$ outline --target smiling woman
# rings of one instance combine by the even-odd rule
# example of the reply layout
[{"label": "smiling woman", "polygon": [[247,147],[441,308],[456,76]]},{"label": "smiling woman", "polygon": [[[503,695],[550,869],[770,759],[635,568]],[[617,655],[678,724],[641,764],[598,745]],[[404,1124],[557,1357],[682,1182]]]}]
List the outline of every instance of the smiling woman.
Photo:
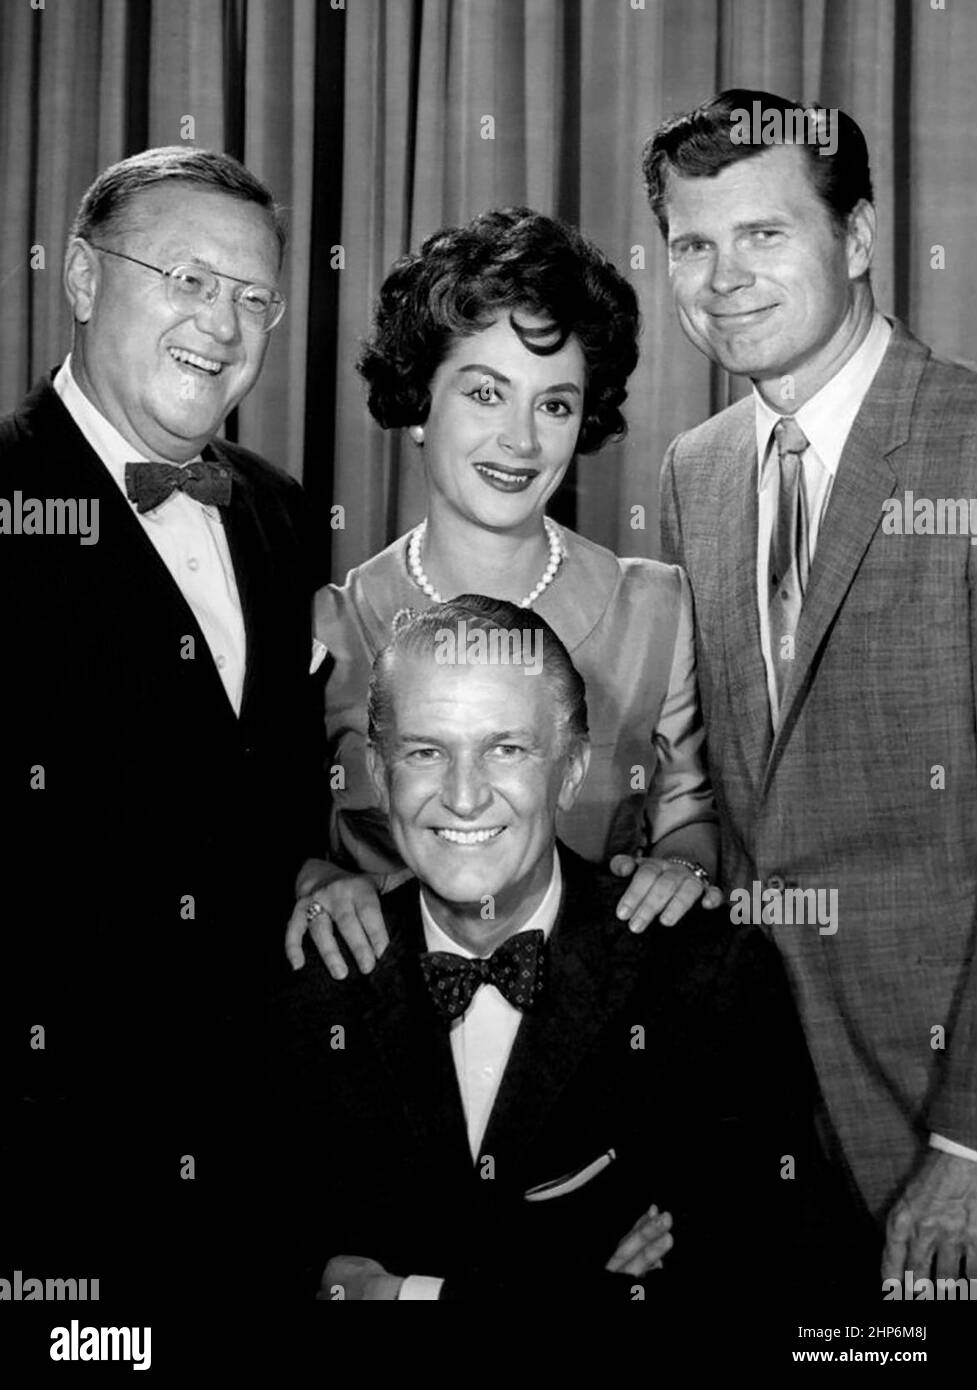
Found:
[{"label": "smiling woman", "polygon": [[[403,607],[424,608],[462,593],[491,595],[540,612],[564,642],[586,684],[592,754],[589,775],[578,801],[563,810],[557,824],[565,843],[591,861],[606,863],[617,855],[651,854],[628,888],[624,914],[638,927],[660,911],[672,922],[700,897],[715,866],[715,807],[700,757],[702,734],[695,680],[691,604],[687,582],[679,568],[617,556],[557,525],[544,514],[575,453],[590,453],[627,428],[620,410],[637,356],[638,311],[634,291],[598,249],[569,227],[524,208],[485,213],[466,227],[443,230],[395,265],[380,291],[372,336],[358,365],[369,386],[369,409],[382,426],[406,428],[424,463],[428,511],[423,524],[316,597],[316,629],[332,660],[326,693],[326,718],[332,768],[331,865],[309,864],[299,890],[333,884],[315,898],[317,942],[327,915],[337,919],[336,873],[392,875],[403,867],[366,766],[365,698],[373,657],[389,643],[393,616]],[[301,936],[307,907],[299,903],[289,934]]]}]

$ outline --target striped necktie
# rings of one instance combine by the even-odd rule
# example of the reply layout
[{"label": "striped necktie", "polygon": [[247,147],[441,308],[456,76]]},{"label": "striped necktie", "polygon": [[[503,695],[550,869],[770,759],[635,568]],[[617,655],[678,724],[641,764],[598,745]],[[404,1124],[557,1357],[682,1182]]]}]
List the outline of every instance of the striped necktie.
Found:
[{"label": "striped necktie", "polygon": [[785,416],[778,421],[773,431],[777,449],[779,466],[779,483],[777,507],[771,539],[768,574],[770,644],[779,702],[781,708],[794,657],[794,641],[809,573],[809,525],[803,475],[802,456],[809,442],[793,417]]}]

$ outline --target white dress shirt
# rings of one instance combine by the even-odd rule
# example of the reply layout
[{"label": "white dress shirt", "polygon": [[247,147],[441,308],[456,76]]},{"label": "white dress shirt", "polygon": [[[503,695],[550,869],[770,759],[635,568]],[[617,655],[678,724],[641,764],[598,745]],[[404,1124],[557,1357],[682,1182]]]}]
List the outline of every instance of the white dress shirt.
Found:
[{"label": "white dress shirt", "polygon": [[[467,1127],[473,1162],[477,1160],[489,1119],[523,1014],[505,999],[493,984],[482,984],[476,992],[466,1013],[451,1024],[450,1041]],[[519,931],[541,929],[548,940],[556,920],[562,892],[562,876],[558,856],[554,850],[552,875],[546,893],[536,910]],[[420,904],[426,946],[429,951],[446,951],[471,959],[477,954],[459,945],[438,926],[420,893]],[[404,1281],[397,1297],[404,1302],[438,1298],[443,1279],[427,1276],[410,1275]]]},{"label": "white dress shirt", "polygon": [[[808,513],[809,561],[813,563],[819,533],[848,434],[887,350],[892,328],[877,310],[865,339],[841,370],[793,415],[809,443],[800,461]],[[770,641],[768,568],[770,547],[778,500],[779,472],[773,430],[782,415],[767,405],[754,386],[758,476],[757,596],[761,644],[774,727],[779,717],[779,701]]]},{"label": "white dress shirt", "polygon": [[[199,625],[235,714],[240,714],[246,662],[245,625],[227,539],[219,511],[176,490],[160,507],[140,515],[132,502],[130,507],[183,595]],[[72,375],[70,353],[54,378],[53,386],[70,415],[125,497],[125,463],[149,460],[129,443],[87,398]]]},{"label": "white dress shirt", "polygon": [[[865,340],[840,371],[793,416],[810,444],[802,456],[802,473],[808,509],[809,562],[813,563],[819,533],[848,435],[890,343],[892,328],[877,310]],[[779,716],[779,703],[771,649],[768,603],[768,562],[773,526],[777,508],[779,475],[773,431],[781,415],[767,406],[754,386],[758,472],[758,519],[757,592],[761,645],[767,675],[768,693],[775,727]],[[945,1152],[977,1161],[977,1151],[937,1134],[930,1134],[930,1146]]]}]

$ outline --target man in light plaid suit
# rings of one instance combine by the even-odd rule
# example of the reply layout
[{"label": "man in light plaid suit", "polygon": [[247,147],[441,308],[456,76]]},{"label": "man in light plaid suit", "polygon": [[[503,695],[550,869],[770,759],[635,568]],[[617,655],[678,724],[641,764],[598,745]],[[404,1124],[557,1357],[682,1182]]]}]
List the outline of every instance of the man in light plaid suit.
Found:
[{"label": "man in light plaid suit", "polygon": [[[753,381],[753,394],[671,443],[662,474],[663,549],[689,573],[696,601],[698,662],[711,770],[722,818],[724,887],[757,905],[787,964],[840,1153],[870,1212],[886,1227],[883,1275],[977,1275],[977,714],[975,680],[977,551],[965,525],[977,487],[977,375],[944,361],[874,307],[870,273],[876,223],[865,138],[844,112],[813,111],[793,143],[771,142],[797,108],[768,92],[734,91],[662,126],[645,149],[644,170],[653,210],[668,243],[670,274],[679,319],[689,339],[714,362]],[[813,922],[776,925],[791,890],[837,891],[837,929],[827,934]]]}]

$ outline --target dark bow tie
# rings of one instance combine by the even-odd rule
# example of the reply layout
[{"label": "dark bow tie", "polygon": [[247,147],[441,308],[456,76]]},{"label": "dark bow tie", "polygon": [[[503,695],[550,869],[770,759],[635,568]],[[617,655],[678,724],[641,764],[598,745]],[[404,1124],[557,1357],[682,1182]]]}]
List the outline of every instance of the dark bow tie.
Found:
[{"label": "dark bow tie", "polygon": [[180,490],[201,503],[218,506],[228,504],[231,495],[232,479],[230,470],[224,464],[199,460],[182,467],[163,462],[128,462],[125,466],[125,484],[128,497],[136,506],[139,513],[143,514],[158,507],[176,490]]},{"label": "dark bow tie", "polygon": [[545,938],[542,929],[514,933],[487,958],[469,958],[445,951],[428,952],[420,958],[422,973],[438,1012],[449,1022],[467,1011],[476,992],[482,984],[491,983],[517,1009],[525,1011],[533,1006],[543,986],[545,951]]}]

